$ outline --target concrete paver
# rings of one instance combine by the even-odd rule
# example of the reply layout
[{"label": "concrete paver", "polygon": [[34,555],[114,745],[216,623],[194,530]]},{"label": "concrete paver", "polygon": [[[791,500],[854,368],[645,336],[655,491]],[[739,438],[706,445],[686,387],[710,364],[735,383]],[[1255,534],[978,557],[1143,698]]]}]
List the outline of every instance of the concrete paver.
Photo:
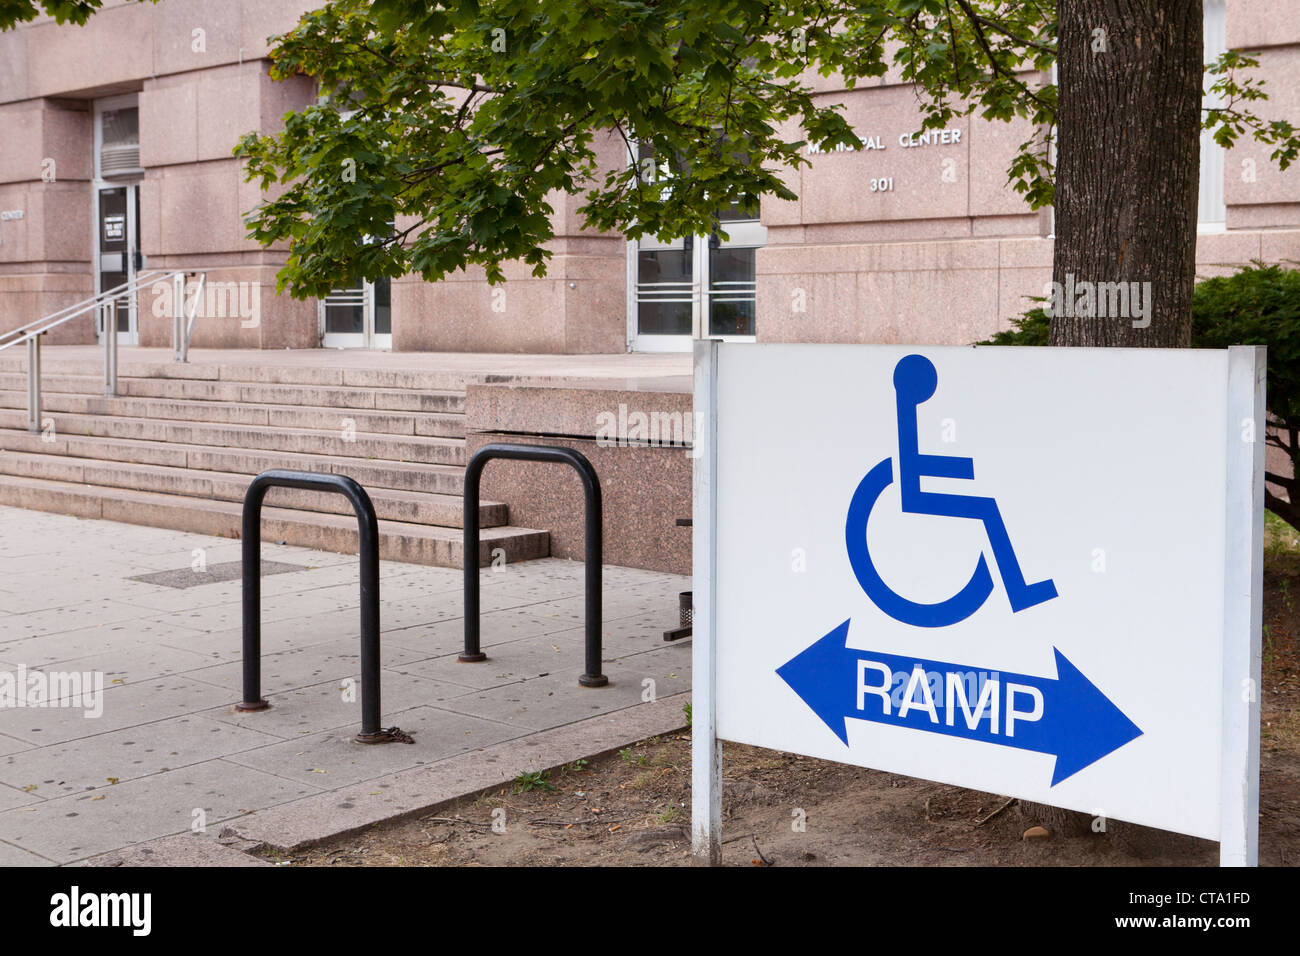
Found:
[{"label": "concrete paver", "polygon": [[191,830],[196,821],[209,830],[256,809],[319,793],[324,789],[217,759],[72,796],[64,796],[0,814],[4,840],[56,862],[69,862],[152,838]]},{"label": "concrete paver", "polygon": [[[257,819],[257,834],[288,826],[288,844],[304,832],[345,825],[364,803],[375,820],[399,805],[409,810],[422,791],[444,795],[547,753],[583,755],[583,747],[674,721],[663,700],[690,690],[690,641],[664,644],[660,633],[677,623],[677,595],[689,579],[633,569],[605,568],[604,668],[609,687],[580,688],[576,677],[584,670],[583,564],[548,558],[480,571],[483,646],[490,660],[472,665],[456,662],[465,636],[461,571],[384,561],[381,565],[381,715],[414,736],[415,744],[358,745],[351,738],[361,725],[357,557],[263,543],[262,558],[300,567],[263,579],[262,691],[273,703],[269,711],[241,715],[232,706],[242,697],[241,582],[227,579],[171,588],[167,580],[131,580],[143,575],[188,571],[198,554],[210,565],[240,559],[240,542],[189,533],[0,507],[0,682],[22,673],[89,672],[103,681],[97,716],[88,716],[89,700],[64,698],[62,706],[0,706],[0,865],[66,864],[93,858],[162,859],[227,860],[233,853],[213,838],[230,820]],[[405,779],[415,772],[424,782],[419,788]]]},{"label": "concrete paver", "polygon": [[172,718],[192,712],[196,695],[210,688],[182,675],[169,675],[157,679],[129,685],[104,685],[101,715],[90,718],[93,707],[81,706],[38,707],[24,706],[0,710],[0,730],[34,745],[45,746]]},{"label": "concrete paver", "polygon": [[357,745],[352,739],[353,727],[311,735],[230,756],[231,761],[312,785],[336,787],[353,784],[451,756],[487,747],[499,742],[521,736],[524,730],[503,723],[426,706],[414,708],[393,715],[393,720],[418,741],[418,745],[393,744],[380,746]]},{"label": "concrete paver", "polygon": [[666,696],[688,689],[681,675],[689,672],[689,654],[684,648],[671,646],[652,655],[636,655],[644,660],[606,662],[604,669],[610,683],[604,688],[579,688],[576,683],[577,669],[572,668],[520,683],[514,683],[460,696],[440,705],[450,710],[481,715],[515,726],[541,731],[567,722],[575,716],[588,717],[638,705],[649,688],[643,682],[653,680],[654,695]]},{"label": "concrete paver", "polygon": [[[514,738],[481,750],[476,750],[358,784],[254,812],[228,825],[238,838],[254,843],[263,842],[288,850],[348,829],[357,829],[489,788],[494,790],[523,773],[559,766],[577,759],[613,750],[634,741],[680,729],[687,695],[681,694]],[[190,845],[203,846],[196,838]]]},{"label": "concrete paver", "polygon": [[22,849],[0,841],[0,866],[6,867],[27,866],[55,866],[54,862]]},{"label": "concrete paver", "polygon": [[189,715],[10,754],[0,760],[0,782],[20,789],[35,785],[34,793],[45,799],[97,789],[112,781],[122,782],[210,760],[237,751],[275,743],[279,739],[261,732],[232,726],[200,716]]}]

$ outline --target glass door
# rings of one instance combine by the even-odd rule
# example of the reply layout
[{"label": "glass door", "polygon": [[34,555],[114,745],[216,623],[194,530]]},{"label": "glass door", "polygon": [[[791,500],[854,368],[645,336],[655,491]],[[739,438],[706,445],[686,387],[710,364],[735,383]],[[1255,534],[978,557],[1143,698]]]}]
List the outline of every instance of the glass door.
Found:
[{"label": "glass door", "polygon": [[[630,351],[690,351],[693,338],[754,340],[756,316],[756,252],[766,241],[766,231],[759,219],[758,205],[743,209],[734,205],[718,211],[719,232],[665,242],[648,236],[628,242],[628,346]],[[671,191],[673,176],[681,172],[677,165],[658,158],[648,144],[640,144],[628,155],[646,181],[665,181],[665,192]]]},{"label": "glass door", "polygon": [[629,286],[633,291],[629,310],[630,346],[635,351],[689,351],[694,330],[698,321],[699,289],[694,278],[697,274],[694,236],[665,243],[647,237],[631,243],[630,260],[634,274],[630,277]]},{"label": "glass door", "polygon": [[365,348],[387,350],[392,348],[391,319],[391,279],[382,278],[373,283],[357,280],[345,288],[334,290],[319,303],[322,346],[329,348]]},{"label": "glass door", "polygon": [[757,218],[757,211],[746,214],[732,207],[719,217],[729,238],[724,241],[714,234],[707,242],[707,283],[703,290],[704,337],[744,340],[751,340],[755,337],[756,315],[756,251],[765,243],[766,231]]},{"label": "glass door", "polygon": [[370,325],[369,330],[370,344],[371,349],[392,350],[391,307],[391,280],[384,276],[373,283],[367,283],[370,297]]},{"label": "glass door", "polygon": [[756,301],[755,254],[765,241],[765,229],[755,217],[742,215],[733,210],[719,216],[729,237],[724,241],[719,235],[686,237],[669,243],[647,238],[630,243],[629,264],[629,347],[635,351],[689,351],[693,337],[751,340],[755,337]]},{"label": "glass door", "polygon": [[[628,242],[628,344],[631,351],[689,351],[695,338],[751,340],[755,337],[756,303],[756,250],[765,243],[766,231],[759,219],[757,203],[751,208],[728,207],[718,211],[719,230],[710,235],[695,235],[668,242],[650,236]],[[657,160],[652,150],[643,144],[635,152],[641,175],[667,181],[666,190],[671,190],[672,164]]]},{"label": "glass door", "polygon": [[[97,201],[98,245],[96,259],[96,294],[109,290],[134,280],[140,264],[140,249],[138,235],[138,187],[131,185],[98,190]],[[118,343],[122,345],[138,344],[137,295],[123,294],[117,298],[117,325]],[[102,343],[105,329],[97,327],[97,335]]]}]

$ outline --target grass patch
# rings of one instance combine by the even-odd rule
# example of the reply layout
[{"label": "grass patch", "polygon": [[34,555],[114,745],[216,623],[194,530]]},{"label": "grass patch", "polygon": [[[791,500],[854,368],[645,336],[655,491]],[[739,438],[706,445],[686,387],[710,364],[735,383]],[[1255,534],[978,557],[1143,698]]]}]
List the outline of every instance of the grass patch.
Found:
[{"label": "grass patch", "polygon": [[514,793],[518,794],[539,791],[555,792],[559,789],[550,781],[548,771],[543,770],[519,774],[514,781]]},{"label": "grass patch", "polygon": [[1265,510],[1264,545],[1266,554],[1271,556],[1289,554],[1300,554],[1300,532],[1274,513]]}]

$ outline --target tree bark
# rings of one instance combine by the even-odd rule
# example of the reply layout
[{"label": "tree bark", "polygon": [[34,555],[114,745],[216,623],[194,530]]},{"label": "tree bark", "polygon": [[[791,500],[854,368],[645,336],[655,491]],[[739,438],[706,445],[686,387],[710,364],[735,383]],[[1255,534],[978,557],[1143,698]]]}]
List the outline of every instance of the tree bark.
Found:
[{"label": "tree bark", "polygon": [[[1053,346],[1190,347],[1199,190],[1200,131],[1203,66],[1203,8],[1201,0],[1058,0],[1058,112],[1053,293],[1049,342]],[[1041,824],[1062,836],[1099,832],[1092,816],[1025,801],[1020,808],[1024,824]],[[1126,304],[1116,283],[1128,294]]]},{"label": "tree bark", "polygon": [[[1058,0],[1058,123],[1053,281],[1060,289],[1052,313],[1050,344],[1069,346],[1190,347],[1191,299],[1195,273],[1203,55],[1202,0]],[[1125,311],[1120,293],[1129,293]]]}]

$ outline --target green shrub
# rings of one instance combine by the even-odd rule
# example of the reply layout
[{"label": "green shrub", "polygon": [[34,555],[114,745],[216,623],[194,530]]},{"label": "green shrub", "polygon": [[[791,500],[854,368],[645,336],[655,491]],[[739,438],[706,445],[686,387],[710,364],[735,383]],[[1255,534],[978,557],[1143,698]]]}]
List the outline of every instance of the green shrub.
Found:
[{"label": "green shrub", "polygon": [[[1045,346],[1049,344],[1050,317],[1042,306],[1037,306],[1018,318],[1010,319],[1011,329],[994,334],[990,339],[976,343],[978,345],[1010,346]],[[1041,297],[1033,297],[1035,301],[1046,301]]]},{"label": "green shrub", "polygon": [[1257,262],[1230,276],[1211,278],[1196,284],[1193,297],[1193,348],[1223,348],[1235,345],[1264,345],[1268,347],[1267,400],[1270,418],[1300,426],[1300,271]]},{"label": "green shrub", "polygon": [[1263,345],[1267,347],[1266,401],[1269,421],[1266,444],[1284,450],[1290,461],[1289,474],[1268,473],[1265,491],[1266,507],[1294,527],[1300,530],[1300,485],[1294,476],[1300,475],[1300,367],[1300,271],[1255,260],[1251,266],[1229,276],[1211,278],[1197,284],[1193,297],[1193,348],[1226,348],[1232,345]]}]

